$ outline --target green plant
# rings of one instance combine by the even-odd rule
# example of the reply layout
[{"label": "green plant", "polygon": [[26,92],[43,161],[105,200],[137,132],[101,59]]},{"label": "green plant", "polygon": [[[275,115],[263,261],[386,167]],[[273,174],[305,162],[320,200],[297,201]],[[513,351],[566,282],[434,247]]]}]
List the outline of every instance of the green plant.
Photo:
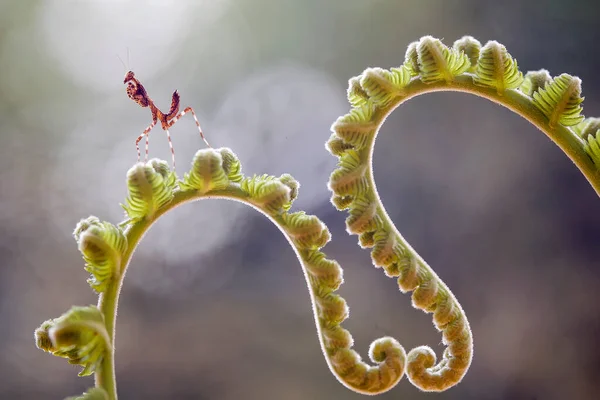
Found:
[{"label": "green plant", "polygon": [[329,181],[333,205],[340,210],[348,210],[347,231],[358,236],[362,248],[370,248],[374,266],[382,268],[387,276],[396,277],[401,292],[412,291],[412,306],[432,314],[435,327],[441,331],[446,349],[439,363],[431,347],[420,346],[407,353],[394,338],[386,337],[373,341],[369,354],[376,366],[368,366],[352,348],[352,336],[340,325],[347,317],[346,301],[335,293],[343,281],[341,267],[319,250],[331,239],[327,228],[317,217],[289,211],[300,185],[289,175],[243,177],[238,158],[228,148],[199,150],[189,171],[180,181],[164,161],[156,160],[133,166],[127,174],[129,194],[124,207],[128,219],[116,226],[91,216],[78,224],[74,234],[91,276],[88,282],[99,295],[98,306],[74,307],[62,316],[45,322],[35,332],[37,346],[83,367],[80,376],[95,374],[95,387],[78,399],[117,399],[114,370],[114,340],[117,303],[122,282],[132,254],[144,234],[161,215],[182,204],[203,198],[220,198],[236,200],[254,207],[277,225],[296,252],[308,285],[321,347],[329,368],[341,383],[358,393],[375,394],[390,390],[406,372],[410,381],[423,391],[442,391],[459,383],[470,366],[473,352],[472,336],[465,313],[449,289],[400,234],[387,214],[375,188],[372,166],[373,148],[377,133],[387,116],[404,101],[421,94],[437,91],[461,91],[487,98],[514,111],[546,133],[571,159],[600,195],[600,119],[582,117],[580,80],[565,73],[553,79],[546,70],[522,74],[502,44],[492,41],[483,46],[472,37],[463,37],[450,48],[437,39],[427,36],[409,46],[404,64],[390,70],[371,68],[349,81],[348,97],[353,109],[334,123],[327,147],[340,160]]}]

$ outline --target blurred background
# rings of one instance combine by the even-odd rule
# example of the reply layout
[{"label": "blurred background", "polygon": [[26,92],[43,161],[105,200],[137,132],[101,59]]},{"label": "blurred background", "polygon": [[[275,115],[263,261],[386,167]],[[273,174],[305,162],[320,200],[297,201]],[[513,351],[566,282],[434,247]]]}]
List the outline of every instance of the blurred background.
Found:
[{"label": "blurred background", "polygon": [[[210,144],[231,147],[241,159],[246,175],[290,173],[303,184],[294,207],[317,215],[329,226],[334,239],[323,250],[344,267],[345,282],[340,291],[351,308],[347,323],[365,360],[369,343],[382,335],[393,335],[408,349],[428,343],[440,356],[443,348],[429,316],[410,307],[410,296],[399,293],[396,283],[371,266],[370,257],[345,230],[345,214],[330,206],[326,182],[337,161],[324,148],[332,121],[350,109],[345,96],[348,79],[370,66],[391,67],[402,64],[407,44],[429,33],[450,44],[465,34],[505,44],[523,71],[547,68],[553,76],[565,72],[582,77],[586,116],[600,115],[598,1],[483,2],[475,0],[422,1],[346,0],[63,1],[0,1],[0,322],[0,399],[57,399],[83,392],[94,380],[75,376],[80,369],[35,348],[32,331],[44,320],[59,316],[71,306],[96,303],[71,233],[79,220],[93,214],[116,224],[124,218],[119,203],[126,197],[125,173],[136,161],[135,139],[151,121],[150,113],[127,98],[122,80],[125,72],[117,54],[130,66],[160,108],[168,109],[171,93],[178,88],[184,106],[194,106]],[[464,94],[436,93],[410,100],[388,119],[376,142],[374,167],[378,189],[397,227],[451,288],[467,313],[475,339],[474,363],[461,384],[441,394],[424,394],[404,379],[380,399],[596,399],[600,390],[600,199],[572,163],[547,137],[516,115],[485,100]],[[305,282],[295,255],[275,226],[251,208],[232,202],[211,200],[188,205],[165,216],[152,228],[133,258],[122,293],[117,323],[116,360],[119,394],[124,399],[361,399],[331,376],[320,350]],[[203,146],[192,118],[187,116],[171,129],[180,176],[187,170],[194,153]],[[150,156],[170,160],[169,142],[158,127],[151,133]]]}]

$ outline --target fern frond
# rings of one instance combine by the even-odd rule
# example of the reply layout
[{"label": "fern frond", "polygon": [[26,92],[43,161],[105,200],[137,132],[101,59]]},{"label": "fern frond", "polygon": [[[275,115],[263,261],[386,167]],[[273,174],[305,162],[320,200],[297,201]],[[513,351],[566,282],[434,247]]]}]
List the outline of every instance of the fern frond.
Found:
[{"label": "fern frond", "polygon": [[341,211],[346,209],[350,207],[351,204],[354,199],[353,196],[338,196],[334,194],[331,198],[331,202],[334,206],[335,208]]},{"label": "fern frond", "polygon": [[249,195],[249,201],[272,214],[280,214],[291,206],[291,195],[292,189],[288,186],[280,181],[277,177],[267,175],[255,176],[248,178],[244,178],[239,186]]},{"label": "fern frond", "polygon": [[600,129],[600,118],[594,117],[588,117],[572,128],[574,132],[584,139],[591,135],[597,138],[600,134],[598,132]]},{"label": "fern frond", "polygon": [[282,214],[282,220],[287,228],[286,230],[297,247],[301,249],[316,250],[324,246],[330,239],[330,233],[326,226],[315,216],[311,215],[306,215],[305,211],[301,211],[289,214]]},{"label": "fern frond", "polygon": [[356,197],[350,210],[349,215],[346,220],[347,232],[353,234],[360,234],[366,232],[375,231],[381,224],[381,220],[377,212],[377,202],[371,200],[366,195],[362,195]]},{"label": "fern frond", "polygon": [[[223,167],[224,163],[222,155],[218,150],[210,149],[202,149],[195,154],[190,172],[185,174],[183,181],[179,183],[181,190],[196,190],[200,193],[206,193],[215,190],[224,190],[230,183],[227,174]],[[231,157],[233,153],[228,155],[228,162],[235,162]],[[235,172],[233,177],[238,178]]]},{"label": "fern frond", "polygon": [[58,318],[44,322],[35,332],[36,342],[38,348],[63,358],[67,358],[70,364],[83,365],[83,369],[78,376],[89,376],[98,368],[110,346],[109,336],[104,323],[104,318],[101,312],[94,306],[81,307],[75,306]]},{"label": "fern frond", "polygon": [[523,78],[523,74],[519,70],[516,60],[507,52],[505,46],[495,41],[488,41],[481,49],[479,58],[477,64],[474,81],[478,85],[495,88],[498,94],[502,94],[507,89],[514,89],[521,85]]},{"label": "fern frond", "polygon": [[403,65],[409,70],[412,76],[416,76],[420,74],[420,69],[418,59],[417,47],[420,41],[414,41],[409,44],[406,51],[405,56],[405,60]]},{"label": "fern frond", "polygon": [[[331,292],[337,290],[343,282],[343,270],[337,262],[326,258],[325,254],[320,251],[314,250],[304,250],[302,254],[308,274],[313,278],[313,287],[318,288],[322,291]],[[321,292],[321,297],[325,292]]]},{"label": "fern frond", "polygon": [[243,178],[242,169],[241,164],[237,156],[228,148],[222,148],[218,150],[220,153],[223,161],[222,166],[225,173],[230,182],[239,183]]},{"label": "fern frond", "polygon": [[369,184],[366,175],[366,166],[361,161],[360,154],[354,150],[349,150],[340,157],[339,166],[331,175],[328,185],[329,189],[339,196],[355,196],[364,192]]},{"label": "fern frond", "polygon": [[529,96],[533,96],[533,94],[546,86],[552,79],[549,73],[546,69],[541,69],[537,71],[531,71],[527,72],[521,85],[519,89],[525,94]]},{"label": "fern frond", "polygon": [[395,234],[387,232],[387,230],[379,229],[373,234],[374,245],[371,256],[374,266],[379,267],[387,267],[398,261],[397,250],[398,243]]},{"label": "fern frond", "polygon": [[416,49],[418,56],[419,74],[423,83],[430,83],[438,81],[444,81],[448,82],[452,81],[455,76],[467,71],[470,67],[470,62],[468,57],[463,53],[447,47],[438,39],[428,36],[424,36],[419,42]]},{"label": "fern frond", "polygon": [[476,68],[478,59],[479,59],[481,47],[481,43],[476,39],[470,36],[463,36],[462,38],[455,41],[452,48],[458,52],[462,52],[468,57],[470,65],[468,72],[474,72]]},{"label": "fern frond", "polygon": [[288,211],[291,207],[294,200],[297,198],[300,187],[300,183],[294,178],[289,174],[283,174],[277,179],[282,183],[290,188],[290,192],[289,196],[290,198],[288,203],[283,205],[284,211]]},{"label": "fern frond", "polygon": [[365,91],[361,85],[360,80],[360,76],[354,77],[349,80],[349,85],[347,91],[347,97],[350,103],[354,107],[359,107],[365,104],[369,101],[369,95]]},{"label": "fern frond", "polygon": [[403,88],[411,81],[411,72],[405,65],[398,68],[393,68],[389,71],[381,68],[370,68],[364,71],[360,83],[361,86],[368,95],[370,100],[380,107],[385,107],[395,99],[403,94]]},{"label": "fern frond", "polygon": [[92,216],[80,221],[77,225],[73,234],[78,244],[79,249],[86,263],[85,270],[91,274],[91,277],[87,280],[93,290],[99,293],[104,292],[112,281],[120,272],[119,270],[121,257],[127,248],[127,241],[121,229],[107,222],[100,222],[98,218]]},{"label": "fern frond", "polygon": [[341,156],[345,151],[351,149],[356,149],[352,144],[346,143],[334,132],[333,132],[330,137],[325,146],[328,151],[332,154],[337,156]]},{"label": "fern frond", "polygon": [[543,88],[533,93],[534,104],[541,110],[548,119],[549,127],[554,127],[559,123],[565,126],[572,126],[581,122],[584,118],[581,105],[584,99],[581,95],[581,80],[568,74],[564,73],[554,79]]},{"label": "fern frond", "polygon": [[158,210],[172,200],[174,195],[175,183],[171,175],[164,175],[164,168],[160,168],[156,169],[155,165],[165,162],[158,160],[153,160],[153,162],[146,164],[139,163],[133,166],[127,173],[127,182],[129,193],[125,203],[121,205],[127,214],[130,222],[135,222],[151,216]]},{"label": "fern frond", "polygon": [[347,114],[337,119],[332,126],[331,129],[340,138],[346,143],[347,143],[358,149],[365,147],[375,134],[376,130],[376,125],[371,121],[374,110],[373,104],[368,103],[362,106],[354,108]]}]

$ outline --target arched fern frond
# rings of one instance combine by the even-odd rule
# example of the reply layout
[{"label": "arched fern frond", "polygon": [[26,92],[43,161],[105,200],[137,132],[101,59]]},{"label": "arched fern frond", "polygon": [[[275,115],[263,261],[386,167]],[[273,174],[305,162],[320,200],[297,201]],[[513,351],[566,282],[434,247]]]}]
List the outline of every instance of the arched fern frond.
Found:
[{"label": "arched fern frond", "polygon": [[[351,79],[352,93],[362,93],[358,103],[354,94],[350,102],[353,108],[333,124],[327,148],[339,161],[329,180],[329,188],[332,192],[331,202],[338,210],[347,210],[346,228],[349,233],[358,235],[361,247],[370,248],[373,265],[383,269],[387,277],[396,277],[400,292],[412,292],[412,303],[414,307],[433,314],[433,323],[442,333],[442,342],[447,346],[439,361],[431,347],[419,346],[408,352],[406,370],[410,381],[423,391],[443,391],[457,384],[469,368],[473,353],[472,336],[465,313],[451,291],[394,227],[377,193],[373,175],[373,148],[377,134],[383,123],[393,110],[412,97],[435,91],[457,91],[475,94],[507,107],[531,122],[550,137],[577,165],[600,196],[600,146],[598,131],[600,124],[595,118],[582,121],[580,80],[564,73],[553,80],[546,70],[530,72],[523,76],[515,60],[500,43],[490,40],[483,48],[478,40],[467,36],[456,41],[450,49],[440,41],[430,36],[426,36],[408,46],[405,59],[400,68],[392,69],[368,68],[359,76]],[[340,363],[339,370],[345,370],[345,365]]]}]

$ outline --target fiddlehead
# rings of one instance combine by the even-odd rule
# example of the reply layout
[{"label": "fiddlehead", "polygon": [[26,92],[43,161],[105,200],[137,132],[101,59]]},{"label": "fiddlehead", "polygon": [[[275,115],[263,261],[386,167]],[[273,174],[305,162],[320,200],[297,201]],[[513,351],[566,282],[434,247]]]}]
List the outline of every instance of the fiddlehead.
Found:
[{"label": "fiddlehead", "polygon": [[452,48],[446,47],[440,40],[427,36],[409,44],[404,63],[393,69],[369,68],[359,76],[350,79],[347,95],[353,109],[334,123],[327,148],[340,161],[330,177],[329,188],[333,193],[331,201],[336,208],[349,211],[346,226],[349,233],[359,235],[359,245],[364,248],[372,248],[371,255],[374,266],[383,269],[387,276],[396,278],[401,292],[412,292],[412,305],[433,315],[434,326],[442,332],[443,342],[447,347],[438,363],[432,349],[426,346],[417,347],[409,352],[407,362],[407,374],[411,382],[424,391],[442,391],[458,383],[469,368],[473,353],[472,335],[464,312],[449,289],[400,234],[386,212],[375,187],[372,165],[373,149],[377,133],[388,115],[403,102],[417,95],[437,91],[461,91],[487,98],[514,111],[531,122],[550,137],[572,159],[600,195],[600,119],[583,119],[580,79],[564,74],[552,79],[546,70],[527,73],[524,77],[515,60],[500,43],[491,41],[482,47],[479,41],[467,36],[456,41]]},{"label": "fiddlehead", "polygon": [[190,171],[179,182],[165,161],[153,160],[146,164],[136,163],[127,174],[128,196],[124,207],[128,219],[116,226],[89,216],[78,224],[74,234],[91,276],[88,283],[100,295],[98,306],[76,307],[60,318],[45,322],[36,332],[36,341],[39,348],[84,366],[81,376],[95,373],[96,387],[77,399],[116,399],[113,344],[118,296],[125,272],[135,248],[145,233],[158,218],[173,208],[188,202],[205,198],[222,198],[236,200],[249,205],[260,211],[276,224],[292,246],[303,268],[309,291],[320,343],[329,367],[340,382],[356,391],[367,393],[383,392],[394,386],[403,375],[406,356],[404,349],[392,338],[379,338],[371,346],[369,355],[376,366],[368,366],[353,349],[352,335],[340,325],[348,316],[348,308],[344,299],[335,292],[343,282],[342,270],[338,263],[327,258],[320,250],[330,239],[329,229],[317,218],[301,211],[289,213],[292,203],[298,194],[299,184],[288,173],[278,177],[266,175],[243,177],[238,157],[229,149],[208,149],[197,152]]},{"label": "fiddlehead", "polygon": [[110,350],[111,345],[108,333],[105,327],[103,314],[94,306],[74,307],[60,317],[55,319],[46,321],[35,331],[36,343],[39,348],[60,357],[67,358],[69,363],[83,366],[83,369],[78,376],[88,376],[95,372],[102,362],[106,352]]}]

